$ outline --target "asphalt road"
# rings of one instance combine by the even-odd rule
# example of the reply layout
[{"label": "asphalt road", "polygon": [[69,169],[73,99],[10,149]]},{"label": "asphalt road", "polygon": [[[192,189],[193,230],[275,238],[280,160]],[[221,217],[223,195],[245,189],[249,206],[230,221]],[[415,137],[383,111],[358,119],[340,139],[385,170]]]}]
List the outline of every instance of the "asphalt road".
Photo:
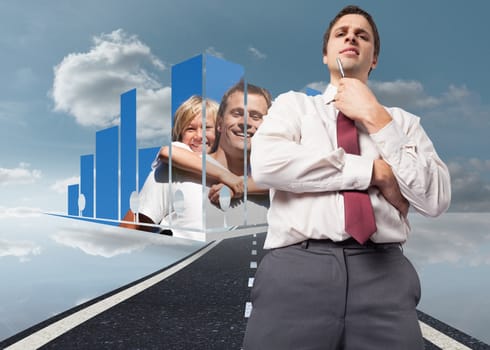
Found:
[{"label": "asphalt road", "polygon": [[[249,300],[250,288],[250,280],[255,274],[256,266],[264,254],[262,249],[265,233],[224,240],[187,266],[152,286],[88,320],[48,342],[40,349],[200,349],[227,350],[240,349],[246,325],[246,305]],[[426,340],[426,349],[465,349],[489,349],[489,346],[421,312],[418,318],[444,338],[458,341],[452,345],[445,345],[434,336]],[[44,322],[0,343],[0,348],[7,346],[75,312],[79,311],[111,295],[105,295]],[[128,286],[109,294],[115,294]]]}]

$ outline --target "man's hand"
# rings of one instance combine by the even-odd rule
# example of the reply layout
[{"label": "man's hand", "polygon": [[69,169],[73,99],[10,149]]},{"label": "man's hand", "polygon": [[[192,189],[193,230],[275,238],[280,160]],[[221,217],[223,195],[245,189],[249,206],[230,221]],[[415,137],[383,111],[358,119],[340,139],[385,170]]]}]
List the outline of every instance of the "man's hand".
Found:
[{"label": "man's hand", "polygon": [[[208,198],[212,204],[216,205],[219,209],[220,205],[220,200],[219,202],[220,196],[220,190],[224,187],[226,187],[226,185],[222,183],[218,183],[211,186],[208,193]],[[236,193],[231,190],[231,198],[241,198],[243,195],[243,191],[239,194]]]},{"label": "man's hand", "polygon": [[397,181],[393,173],[391,168],[383,159],[378,159],[374,161],[372,178],[371,185],[378,187],[381,193],[390,204],[392,205],[405,217],[407,216],[409,207],[409,203],[403,196],[401,192]]},{"label": "man's hand", "polygon": [[231,189],[233,198],[238,198],[243,196],[244,190],[244,181],[243,177],[239,176],[236,175],[228,171],[221,171],[219,179],[221,183],[227,186]]},{"label": "man's hand", "polygon": [[347,117],[364,125],[369,133],[375,133],[389,123],[392,119],[390,115],[378,101],[367,85],[357,79],[351,78],[342,78],[339,82],[337,93],[334,98],[335,102],[335,107],[343,113]]},{"label": "man's hand", "polygon": [[222,187],[225,186],[223,183],[219,183],[211,186],[208,193],[208,198],[212,204],[213,204],[219,208],[220,207],[219,198],[219,194]]}]

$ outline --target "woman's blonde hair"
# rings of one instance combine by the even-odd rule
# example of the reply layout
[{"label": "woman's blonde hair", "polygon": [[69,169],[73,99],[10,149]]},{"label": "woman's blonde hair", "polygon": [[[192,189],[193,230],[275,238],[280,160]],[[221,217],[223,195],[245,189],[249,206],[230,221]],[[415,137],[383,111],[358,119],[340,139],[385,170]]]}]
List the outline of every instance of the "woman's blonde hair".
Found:
[{"label": "woman's blonde hair", "polygon": [[[175,113],[173,120],[172,141],[182,141],[183,132],[196,116],[202,113],[203,102],[203,98],[197,95],[193,95],[181,104]],[[216,122],[216,118],[218,110],[218,104],[214,101],[206,98],[206,117],[211,117],[214,123]]]}]

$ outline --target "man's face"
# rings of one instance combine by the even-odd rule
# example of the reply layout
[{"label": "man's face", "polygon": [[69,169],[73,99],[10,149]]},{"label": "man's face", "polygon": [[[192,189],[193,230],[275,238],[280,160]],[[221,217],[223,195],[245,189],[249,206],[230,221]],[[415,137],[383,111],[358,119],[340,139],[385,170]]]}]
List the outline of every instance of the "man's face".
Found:
[{"label": "man's face", "polygon": [[334,79],[340,78],[340,74],[336,62],[336,57],[340,58],[347,77],[353,77],[366,81],[370,70],[376,67],[377,59],[374,55],[374,37],[370,23],[361,15],[353,14],[349,14],[340,18],[332,28],[327,45],[327,53],[323,56],[323,61],[328,67]]},{"label": "man's face", "polygon": [[264,116],[268,110],[266,100],[262,95],[252,94],[247,95],[248,102],[247,107],[247,112],[248,116],[246,129],[245,126],[245,118],[244,95],[242,92],[236,92],[228,97],[227,107],[222,118],[219,118],[218,130],[221,134],[220,139],[220,145],[226,152],[239,151],[243,152],[246,139],[247,149],[250,152],[250,140],[262,122]]}]

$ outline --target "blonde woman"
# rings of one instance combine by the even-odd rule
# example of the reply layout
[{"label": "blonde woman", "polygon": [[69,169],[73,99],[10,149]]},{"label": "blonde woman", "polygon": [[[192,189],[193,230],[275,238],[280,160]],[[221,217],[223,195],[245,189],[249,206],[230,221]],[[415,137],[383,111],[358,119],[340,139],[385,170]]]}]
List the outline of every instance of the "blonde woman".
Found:
[{"label": "blonde woman", "polygon": [[[206,125],[203,125],[202,111],[203,103],[202,97],[194,95],[187,100],[177,109],[174,119],[174,125],[172,131],[172,166],[196,174],[202,174],[202,161],[201,157],[203,153],[209,153],[215,141],[216,136],[215,127],[218,108],[218,104],[212,100],[206,99]],[[238,197],[242,196],[244,187],[243,178],[211,163],[207,161],[206,166],[206,175],[209,180],[221,183],[227,186],[232,190],[234,197]],[[158,160],[168,164],[170,155],[170,146],[163,146],[160,150],[157,161],[153,165],[153,169],[158,165]],[[202,151],[205,144],[205,152]]]},{"label": "blonde woman", "polygon": [[[203,144],[206,147],[205,152],[209,152],[215,140],[215,127],[218,104],[214,101],[207,99],[205,102],[206,117],[204,126],[202,117],[203,99],[201,96],[193,95],[181,104],[174,114],[174,125],[172,131],[172,157],[173,165],[181,169],[191,171],[195,168],[194,163],[201,163],[200,155],[203,150]],[[236,188],[240,189],[240,185],[235,185],[243,182],[240,177],[234,175],[226,170],[210,165],[217,180],[226,184],[231,188]],[[135,217],[133,211],[128,211],[119,226],[136,229],[154,231],[153,227],[133,224]],[[139,213],[139,222],[151,224],[156,224],[146,215]],[[161,148],[160,153],[168,156],[162,160],[168,161],[169,146],[165,146]],[[156,160],[151,167],[154,169],[160,164]],[[151,180],[151,176],[148,176],[147,182]]]}]

